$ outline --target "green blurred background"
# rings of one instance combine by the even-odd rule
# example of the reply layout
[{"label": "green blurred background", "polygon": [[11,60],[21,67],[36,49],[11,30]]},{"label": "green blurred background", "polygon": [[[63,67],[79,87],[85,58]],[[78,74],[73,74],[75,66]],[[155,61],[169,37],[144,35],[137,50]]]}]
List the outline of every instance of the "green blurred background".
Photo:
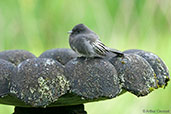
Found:
[{"label": "green blurred background", "polygon": [[[69,48],[67,31],[71,30],[73,26],[80,23],[84,23],[98,34],[103,42],[109,47],[118,49],[122,51],[129,49],[141,49],[153,52],[162,58],[168,66],[169,70],[171,67],[171,59],[170,61],[171,53],[171,0],[0,0],[0,51],[15,49],[22,49],[27,50],[38,56],[47,49],[58,48]],[[139,98],[129,93],[127,93],[111,100],[102,101],[98,102],[85,104],[86,111],[90,114],[143,114],[143,109],[155,110],[160,109],[166,109],[171,111],[171,82],[166,89],[160,89],[156,90],[147,96]],[[14,107],[10,106],[0,105],[0,114],[11,114]]]}]

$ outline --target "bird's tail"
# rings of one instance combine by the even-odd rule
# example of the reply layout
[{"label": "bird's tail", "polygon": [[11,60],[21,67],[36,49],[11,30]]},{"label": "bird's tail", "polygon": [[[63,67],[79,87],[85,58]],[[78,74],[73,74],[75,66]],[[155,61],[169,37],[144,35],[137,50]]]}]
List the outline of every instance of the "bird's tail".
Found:
[{"label": "bird's tail", "polygon": [[117,55],[119,57],[124,57],[124,53],[121,52],[121,51],[114,49],[108,48],[108,51],[113,53]]}]

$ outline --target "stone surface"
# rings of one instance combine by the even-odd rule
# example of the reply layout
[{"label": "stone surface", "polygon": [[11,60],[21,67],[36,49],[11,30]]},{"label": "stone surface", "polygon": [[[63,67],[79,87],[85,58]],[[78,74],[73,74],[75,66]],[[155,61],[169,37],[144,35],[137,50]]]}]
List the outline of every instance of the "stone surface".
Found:
[{"label": "stone surface", "polygon": [[23,50],[10,50],[6,51],[0,52],[0,59],[3,59],[12,63],[16,65],[20,64],[21,62],[27,59],[32,58],[36,58],[34,57],[36,56],[31,53],[27,51]]},{"label": "stone surface", "polygon": [[85,58],[81,57],[83,58],[77,58],[72,60],[66,64],[65,73],[66,78],[69,80],[70,80],[70,92],[78,95],[83,97],[82,98],[94,99],[102,97],[107,98],[112,98],[116,96],[120,93],[121,89],[119,83],[119,81],[116,70],[115,69],[112,64],[105,60],[98,58]]},{"label": "stone surface", "polygon": [[[1,104],[13,105],[19,107],[19,110],[25,109],[30,107],[34,107],[38,108],[47,107],[67,106],[72,107],[72,105],[79,105],[84,103],[98,101],[113,98],[122,94],[127,91],[132,93],[138,96],[144,96],[148,94],[155,89],[159,87],[166,86],[169,80],[169,73],[167,68],[165,64],[159,57],[152,53],[140,50],[129,50],[125,51],[125,57],[116,57],[116,55],[110,52],[106,57],[102,58],[83,58],[77,57],[76,53],[69,49],[53,49],[45,52],[38,58],[29,52],[22,50],[12,50],[8,51],[0,52],[0,101]],[[31,108],[30,111],[35,109]]]},{"label": "stone surface", "polygon": [[127,50],[123,53],[128,53],[126,54],[132,53],[136,54],[142,57],[150,64],[153,69],[155,73],[156,74],[158,87],[164,87],[162,86],[166,87],[168,83],[169,79],[170,81],[169,73],[168,69],[164,62],[165,61],[163,61],[156,55],[150,52],[145,51],[141,50],[137,50],[133,49],[135,50]]},{"label": "stone surface", "polygon": [[0,59],[0,97],[2,97],[9,93],[10,87],[10,81],[12,77],[13,73],[14,75],[15,70],[15,66],[11,63],[2,59]]},{"label": "stone surface", "polygon": [[59,97],[66,93],[69,88],[68,87],[68,82],[63,74],[64,68],[60,63],[52,59],[42,58],[34,58],[32,59],[28,59],[17,66],[17,75],[13,77],[12,76],[13,83],[13,87],[11,87],[11,93],[13,93],[17,95],[17,97],[27,103],[32,105],[33,106],[45,106],[51,103],[56,101]]},{"label": "stone surface", "polygon": [[115,57],[110,60],[110,61],[115,67],[118,73],[118,77],[119,77],[123,85],[123,88],[132,93],[136,95],[137,96],[144,96],[151,92],[153,89],[157,87],[155,74],[154,71],[146,60],[138,55],[132,54],[125,54],[125,57],[123,58],[117,58]]},{"label": "stone surface", "polygon": [[130,54],[135,53],[143,50],[137,49],[128,49],[130,50],[126,50],[122,53]]},{"label": "stone surface", "polygon": [[38,57],[43,58],[51,58],[58,61],[59,62],[64,65],[69,61],[72,59],[77,57],[78,56],[73,50],[64,48],[57,48],[59,49],[54,49],[48,50],[43,53]]}]

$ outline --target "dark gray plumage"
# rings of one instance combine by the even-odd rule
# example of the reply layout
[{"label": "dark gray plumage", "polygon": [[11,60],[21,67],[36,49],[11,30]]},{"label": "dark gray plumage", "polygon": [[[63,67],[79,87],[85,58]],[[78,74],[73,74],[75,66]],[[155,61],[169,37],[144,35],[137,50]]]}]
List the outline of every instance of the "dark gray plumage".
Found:
[{"label": "dark gray plumage", "polygon": [[84,57],[100,57],[107,56],[105,55],[109,52],[115,53],[117,56],[122,57],[125,55],[122,52],[115,50],[109,48],[104,45],[100,40],[97,34],[92,31],[87,27],[83,24],[79,24],[75,26],[72,30],[72,31],[67,32],[70,34],[69,39],[69,43],[71,48],[80,55]]}]

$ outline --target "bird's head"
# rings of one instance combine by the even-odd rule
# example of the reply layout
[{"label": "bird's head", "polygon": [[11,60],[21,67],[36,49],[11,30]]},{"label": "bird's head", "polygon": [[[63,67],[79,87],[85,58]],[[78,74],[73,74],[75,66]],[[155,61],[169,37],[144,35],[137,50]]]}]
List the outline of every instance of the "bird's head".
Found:
[{"label": "bird's head", "polygon": [[83,34],[87,33],[92,32],[88,27],[83,24],[79,24],[75,26],[74,27],[71,31],[69,31],[67,32],[71,35]]}]

